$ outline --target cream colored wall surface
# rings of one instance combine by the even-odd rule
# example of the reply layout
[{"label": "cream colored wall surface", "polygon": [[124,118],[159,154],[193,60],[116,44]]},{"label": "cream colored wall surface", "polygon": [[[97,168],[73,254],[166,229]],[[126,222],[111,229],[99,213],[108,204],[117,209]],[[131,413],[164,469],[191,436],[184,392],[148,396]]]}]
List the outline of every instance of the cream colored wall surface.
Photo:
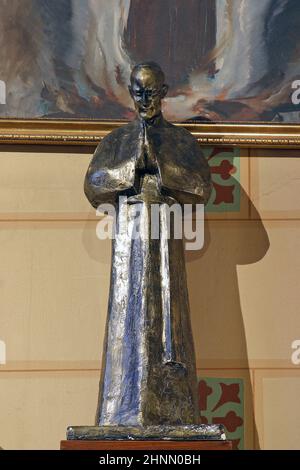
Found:
[{"label": "cream colored wall surface", "polygon": [[300,382],[300,370],[296,368],[295,369],[285,370],[281,369],[277,370],[264,369],[255,371],[256,393],[255,414],[257,417],[256,423],[260,437],[260,444],[265,449],[290,449],[299,450],[300,446],[299,404]]},{"label": "cream colored wall surface", "polygon": [[75,148],[73,154],[70,150],[62,155],[63,149],[54,147],[53,152],[45,151],[39,146],[40,152],[34,147],[18,147],[13,153],[10,147],[2,147],[0,165],[0,219],[30,219],[78,219],[83,220],[94,213],[90,207],[88,202],[82,194],[83,178],[90,159],[90,153],[78,154]]},{"label": "cream colored wall surface", "polygon": [[[93,424],[96,405],[108,295],[111,251],[110,242],[98,240],[96,236],[97,217],[85,198],[82,187],[84,177],[93,149],[84,148],[0,146],[0,339],[6,343],[6,364],[0,364],[0,446],[6,449],[58,448],[68,424]],[[300,223],[299,214],[299,161],[297,152],[243,149],[241,153],[241,209],[239,213],[226,213],[208,217],[205,230],[205,244],[201,252],[188,252],[186,257],[192,321],[199,373],[208,377],[236,377],[245,380],[245,442],[247,449],[259,445],[265,448],[300,448],[299,433],[300,408],[297,402],[300,365],[291,363],[292,341],[300,338],[300,322],[298,308],[300,299],[299,280],[300,271],[299,254]]]},{"label": "cream colored wall surface", "polygon": [[95,408],[95,397],[97,393],[99,379],[98,372],[79,370],[78,371],[42,372],[36,372],[22,371],[10,373],[2,372],[0,376],[1,422],[0,440],[2,449],[59,449],[60,440],[64,439],[65,431],[68,425],[94,424]]},{"label": "cream colored wall surface", "polygon": [[30,368],[34,363],[54,362],[56,367],[67,367],[69,362],[77,361],[98,362],[101,350],[102,337],[105,325],[110,265],[110,241],[101,241],[96,238],[96,222],[85,221],[37,222],[0,222],[0,273],[2,306],[1,311],[1,339],[5,340],[7,347],[7,357],[8,365],[13,362],[15,368],[20,363]]}]

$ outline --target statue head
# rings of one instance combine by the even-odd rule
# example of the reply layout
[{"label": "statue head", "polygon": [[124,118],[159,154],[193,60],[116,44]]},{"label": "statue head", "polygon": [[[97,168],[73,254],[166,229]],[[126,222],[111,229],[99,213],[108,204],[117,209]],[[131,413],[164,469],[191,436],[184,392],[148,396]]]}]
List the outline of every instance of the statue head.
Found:
[{"label": "statue head", "polygon": [[134,102],[135,108],[139,115],[145,120],[151,119],[161,113],[161,101],[166,95],[169,87],[164,82],[165,78],[164,74],[159,65],[154,62],[146,62],[137,65],[133,68],[130,79],[130,84],[128,88],[131,96]]}]

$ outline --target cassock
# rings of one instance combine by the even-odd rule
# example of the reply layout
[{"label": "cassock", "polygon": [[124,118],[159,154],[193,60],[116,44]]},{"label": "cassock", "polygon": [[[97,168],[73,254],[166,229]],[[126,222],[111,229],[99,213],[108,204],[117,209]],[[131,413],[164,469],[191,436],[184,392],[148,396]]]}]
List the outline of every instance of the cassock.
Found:
[{"label": "cassock", "polygon": [[[168,122],[160,115],[151,121],[146,122],[139,118],[125,126],[114,131],[102,140],[95,152],[85,178],[85,193],[93,206],[98,207],[102,203],[112,203],[116,209],[115,236],[113,240],[111,278],[97,417],[96,425],[122,425],[133,426],[191,424],[199,424],[199,412],[194,348],[191,328],[184,256],[183,240],[175,237],[175,226],[169,225],[168,210],[175,203],[183,204],[207,203],[211,190],[210,171],[206,160],[196,139],[184,129]],[[155,237],[151,236],[153,225],[151,207],[154,203],[159,207]],[[137,213],[139,217],[139,233],[135,233]],[[127,196],[120,203],[119,196]],[[126,221],[126,230],[121,229]]]}]

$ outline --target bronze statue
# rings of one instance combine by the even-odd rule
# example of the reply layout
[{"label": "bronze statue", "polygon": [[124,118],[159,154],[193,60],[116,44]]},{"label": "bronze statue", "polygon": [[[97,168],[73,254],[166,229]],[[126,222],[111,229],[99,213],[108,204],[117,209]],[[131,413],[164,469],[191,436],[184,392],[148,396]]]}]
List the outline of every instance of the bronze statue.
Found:
[{"label": "bronze statue", "polygon": [[[137,112],[137,118],[125,126],[115,130],[104,138],[98,146],[88,169],[85,181],[85,194],[95,209],[102,203],[113,203],[117,210],[116,229],[124,217],[129,225],[133,224],[137,207],[140,214],[140,236],[133,238],[117,230],[113,245],[110,291],[96,427],[73,427],[68,429],[68,439],[119,438],[130,436],[134,438],[224,438],[223,427],[200,425],[195,356],[191,329],[184,257],[183,240],[172,237],[172,229],[170,238],[160,236],[155,239],[150,238],[151,204],[158,204],[160,208],[159,225],[160,234],[167,230],[165,210],[174,203],[207,203],[211,190],[211,182],[209,166],[195,138],[185,129],[167,122],[161,113],[161,100],[166,96],[168,88],[163,72],[153,61],[134,66],[129,90]],[[118,196],[128,196],[125,200],[120,201]]]}]

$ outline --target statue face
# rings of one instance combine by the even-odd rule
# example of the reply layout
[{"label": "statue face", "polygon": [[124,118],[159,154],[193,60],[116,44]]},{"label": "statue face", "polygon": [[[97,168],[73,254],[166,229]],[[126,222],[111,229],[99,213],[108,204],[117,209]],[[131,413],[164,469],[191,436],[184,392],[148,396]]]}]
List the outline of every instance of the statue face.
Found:
[{"label": "statue face", "polygon": [[141,117],[146,120],[152,118],[160,113],[161,109],[161,101],[167,93],[168,86],[161,83],[161,81],[155,72],[149,68],[142,68],[136,72],[132,78],[129,90],[131,96],[134,102],[135,108]]}]

